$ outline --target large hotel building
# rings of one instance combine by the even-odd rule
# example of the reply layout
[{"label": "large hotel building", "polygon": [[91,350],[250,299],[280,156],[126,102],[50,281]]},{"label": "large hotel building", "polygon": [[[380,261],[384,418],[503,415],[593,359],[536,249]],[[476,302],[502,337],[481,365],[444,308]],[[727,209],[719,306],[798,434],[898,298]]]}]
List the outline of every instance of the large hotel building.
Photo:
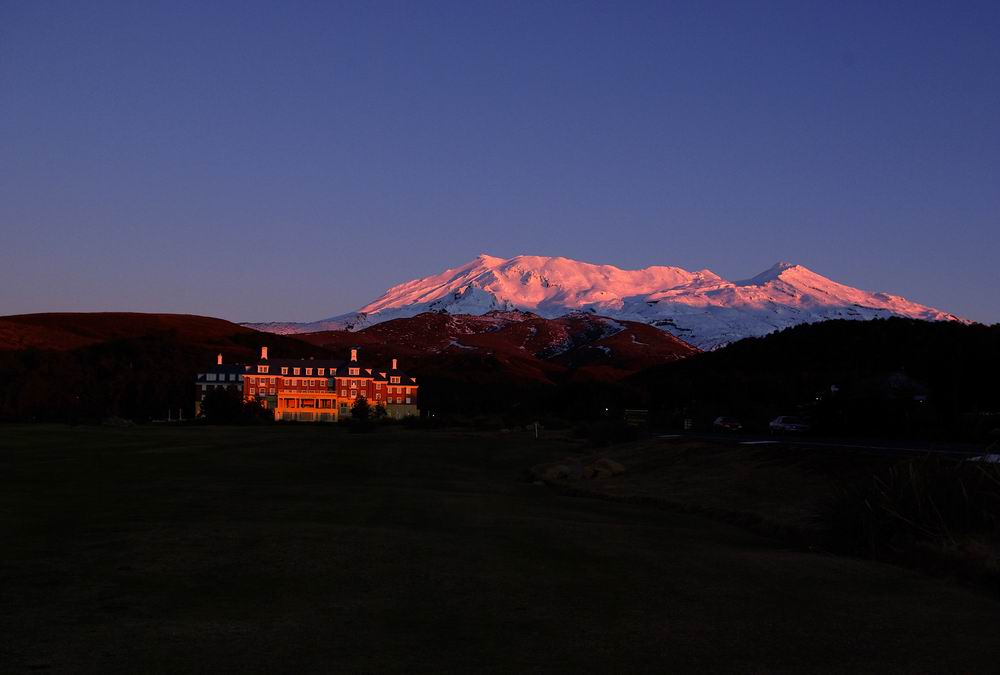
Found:
[{"label": "large hotel building", "polygon": [[[351,415],[351,408],[359,398],[365,399],[372,408],[384,406],[387,416],[397,419],[419,414],[417,403],[418,384],[415,379],[399,369],[396,358],[392,360],[390,369],[380,369],[358,362],[358,349],[351,349],[349,361],[302,359],[268,359],[267,347],[262,347],[260,359],[242,369],[242,395],[245,400],[259,400],[264,407],[273,411],[276,420],[335,422]],[[199,374],[197,384],[199,384],[198,399],[202,399],[207,388],[202,378],[209,374]],[[217,367],[222,365],[220,357]]]}]

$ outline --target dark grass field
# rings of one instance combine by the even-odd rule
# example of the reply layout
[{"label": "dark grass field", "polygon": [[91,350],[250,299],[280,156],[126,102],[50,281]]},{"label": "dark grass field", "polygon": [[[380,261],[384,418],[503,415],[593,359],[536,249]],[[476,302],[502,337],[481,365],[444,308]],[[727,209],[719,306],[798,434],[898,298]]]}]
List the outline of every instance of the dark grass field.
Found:
[{"label": "dark grass field", "polygon": [[908,570],[871,562],[799,551],[719,520],[654,507],[565,495],[525,480],[527,468],[577,451],[566,439],[535,440],[528,435],[387,431],[362,436],[324,427],[131,428],[0,426],[0,670],[7,672],[354,672],[359,671],[486,672],[995,672],[1000,661],[1000,602],[988,595]]}]

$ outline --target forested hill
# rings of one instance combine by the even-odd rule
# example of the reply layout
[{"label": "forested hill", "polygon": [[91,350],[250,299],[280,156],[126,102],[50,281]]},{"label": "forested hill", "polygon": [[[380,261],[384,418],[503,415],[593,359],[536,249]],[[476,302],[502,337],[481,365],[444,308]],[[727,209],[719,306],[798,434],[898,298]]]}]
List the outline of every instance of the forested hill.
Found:
[{"label": "forested hill", "polygon": [[629,378],[628,383],[637,389],[637,405],[648,405],[662,420],[688,416],[705,425],[716,415],[734,415],[758,429],[776,415],[802,413],[813,416],[819,431],[897,435],[956,435],[981,437],[1000,424],[1000,325],[965,324],[894,318],[870,321],[833,321],[797,326],[760,338],[746,339],[714,352],[706,352],[672,364],[650,368]]}]

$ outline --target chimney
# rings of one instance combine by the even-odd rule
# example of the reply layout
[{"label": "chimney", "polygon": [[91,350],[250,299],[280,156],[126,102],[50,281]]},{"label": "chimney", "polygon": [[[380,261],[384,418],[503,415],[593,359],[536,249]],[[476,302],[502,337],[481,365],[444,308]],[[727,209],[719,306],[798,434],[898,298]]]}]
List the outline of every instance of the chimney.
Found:
[{"label": "chimney", "polygon": [[356,348],[352,348],[351,351],[351,356],[350,358],[351,362],[357,362],[357,355],[358,349]]},{"label": "chimney", "polygon": [[397,370],[397,360],[398,359],[394,358],[392,360],[392,370]]},{"label": "chimney", "polygon": [[221,353],[220,352],[217,356],[217,365],[222,365],[223,361],[223,357]]},{"label": "chimney", "polygon": [[261,354],[260,356],[261,360],[267,360],[268,358],[268,347],[262,345],[261,350]]}]

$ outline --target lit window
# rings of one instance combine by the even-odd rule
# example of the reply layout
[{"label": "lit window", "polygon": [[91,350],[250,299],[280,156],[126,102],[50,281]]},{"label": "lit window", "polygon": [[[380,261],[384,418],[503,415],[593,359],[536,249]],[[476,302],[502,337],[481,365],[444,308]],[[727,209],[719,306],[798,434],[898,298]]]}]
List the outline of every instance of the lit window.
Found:
[{"label": "lit window", "polygon": [[276,394],[275,393],[275,387],[274,389],[273,387],[269,389],[269,393],[272,395]]},{"label": "lit window", "polygon": [[282,367],[281,370],[281,374],[283,375],[287,375],[288,373],[288,368],[286,367]]},{"label": "lit window", "polygon": [[346,397],[347,395],[347,390],[345,389],[346,390],[342,390],[341,395]]},{"label": "lit window", "polygon": [[375,395],[375,399],[378,400],[382,399],[381,398],[381,393],[376,393]]},{"label": "lit window", "polygon": [[250,394],[255,394],[256,392],[255,388],[251,387],[250,390]]},{"label": "lit window", "polygon": [[312,370],[314,370],[310,367],[305,369],[305,373],[307,376],[311,376],[312,374]]},{"label": "lit window", "polygon": [[267,373],[268,371],[269,366],[265,365],[258,365],[257,370],[258,373]]},{"label": "lit window", "polygon": [[390,382],[394,384],[396,384],[400,383],[400,377],[398,376],[394,376],[390,377]]},{"label": "lit window", "polygon": [[299,375],[300,373],[300,368],[296,367],[294,368],[293,369],[293,374],[295,375]]},{"label": "lit window", "polygon": [[356,376],[360,374],[360,369],[358,368],[349,368],[349,375],[353,375]]},{"label": "lit window", "polygon": [[409,404],[411,403],[411,398],[407,397],[406,399],[406,403]]},{"label": "lit window", "polygon": [[324,376],[325,374],[325,368],[318,368],[317,371],[317,375],[320,376]]},{"label": "lit window", "polygon": [[376,389],[381,389],[381,384],[380,382],[375,384]]}]

